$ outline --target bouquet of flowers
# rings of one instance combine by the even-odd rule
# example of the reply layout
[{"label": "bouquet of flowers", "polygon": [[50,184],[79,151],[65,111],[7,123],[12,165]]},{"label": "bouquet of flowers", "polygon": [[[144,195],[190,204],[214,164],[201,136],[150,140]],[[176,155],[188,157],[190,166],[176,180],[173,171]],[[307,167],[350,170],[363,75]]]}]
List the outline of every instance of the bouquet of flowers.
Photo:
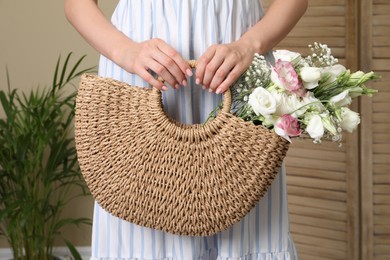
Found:
[{"label": "bouquet of flowers", "polygon": [[379,78],[379,76],[373,72],[366,73],[359,71],[353,73],[340,64],[331,54],[331,50],[325,44],[315,43],[309,46],[311,54],[305,57],[298,53],[285,50],[274,51],[275,63],[271,66],[263,56],[256,54],[251,66],[236,82],[231,88],[233,96],[233,114],[247,121],[251,121],[257,125],[262,125],[270,129],[280,136],[291,142],[291,137],[311,137],[315,143],[320,142],[323,138],[335,141],[341,141],[342,131],[352,132],[360,122],[359,114],[346,107],[351,103],[352,99],[361,95],[366,95],[370,96],[377,91],[369,88],[364,85],[367,81]]}]

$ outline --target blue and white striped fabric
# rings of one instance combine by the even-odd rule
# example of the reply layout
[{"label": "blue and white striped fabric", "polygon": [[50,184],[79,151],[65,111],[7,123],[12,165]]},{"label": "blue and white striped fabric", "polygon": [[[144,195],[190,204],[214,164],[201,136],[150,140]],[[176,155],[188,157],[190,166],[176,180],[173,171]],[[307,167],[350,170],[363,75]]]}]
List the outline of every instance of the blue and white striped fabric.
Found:
[{"label": "blue and white striped fabric", "polygon": [[[196,259],[256,259],[267,260],[296,259],[295,248],[290,237],[289,231],[284,167],[283,166],[266,195],[246,217],[226,231],[207,237],[178,236],[136,225],[117,218],[104,211],[96,202],[95,204],[92,243],[92,260],[115,259],[179,259],[183,260]],[[236,40],[263,16],[262,8],[258,0],[120,0],[112,18],[112,23],[121,31],[135,41],[142,41],[154,38],[161,38],[181,53],[185,59],[198,59],[210,45],[218,43],[228,43]],[[171,88],[163,93],[164,108],[169,115],[179,121],[189,124],[204,122],[209,114],[222,100],[222,96],[203,91],[201,87],[196,86],[193,79],[189,79],[189,86],[175,90]],[[147,86],[147,83],[137,76],[126,72],[111,61],[102,56],[99,65],[99,75],[113,78],[138,86]]]}]

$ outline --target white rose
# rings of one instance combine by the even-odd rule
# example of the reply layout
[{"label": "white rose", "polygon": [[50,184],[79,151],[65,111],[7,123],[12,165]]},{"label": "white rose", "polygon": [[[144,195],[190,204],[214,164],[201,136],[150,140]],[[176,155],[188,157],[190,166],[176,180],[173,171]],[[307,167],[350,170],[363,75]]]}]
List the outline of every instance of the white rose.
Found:
[{"label": "white rose", "polygon": [[304,85],[306,89],[312,89],[318,86],[318,81],[320,80],[321,76],[321,69],[316,67],[303,67],[300,72],[300,75]]},{"label": "white rose", "polygon": [[340,74],[341,74],[346,71],[346,69],[343,65],[339,64],[338,64],[331,66],[322,68],[322,75],[330,75],[330,77],[327,82],[334,82]]},{"label": "white rose", "polygon": [[346,106],[352,103],[352,99],[349,95],[349,90],[344,90],[344,91],[337,95],[330,98],[330,102],[332,102],[337,106],[341,107]]},{"label": "white rose", "polygon": [[286,50],[276,50],[272,52],[275,59],[275,61],[279,60],[279,59],[283,61],[291,61],[296,58],[300,56],[300,54],[299,53]]},{"label": "white rose", "polygon": [[276,110],[274,114],[278,116],[282,116],[285,114],[290,114],[295,117],[298,117],[304,113],[307,109],[304,105],[300,100],[298,96],[294,95],[288,95],[284,93],[279,93],[275,91],[271,92],[271,93],[274,97],[276,101]]},{"label": "white rose", "polygon": [[360,119],[359,114],[353,111],[348,108],[344,107],[342,107],[341,110],[341,117],[342,119],[341,124],[341,128],[351,133],[357,126],[360,122]]},{"label": "white rose", "polygon": [[266,116],[271,114],[275,112],[276,108],[276,101],[274,97],[265,89],[261,87],[257,87],[249,96],[249,100],[248,103],[252,108],[254,111],[256,115],[261,115]]},{"label": "white rose", "polygon": [[324,132],[324,128],[321,117],[318,115],[313,115],[310,119],[308,123],[306,128],[306,132],[310,135],[310,137],[316,140],[320,139],[323,136]]}]

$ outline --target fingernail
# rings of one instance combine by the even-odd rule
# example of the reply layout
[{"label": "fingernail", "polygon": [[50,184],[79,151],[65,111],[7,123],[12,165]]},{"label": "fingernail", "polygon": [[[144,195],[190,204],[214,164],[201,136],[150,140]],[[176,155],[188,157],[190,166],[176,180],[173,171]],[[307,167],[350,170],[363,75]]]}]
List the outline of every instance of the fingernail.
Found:
[{"label": "fingernail", "polygon": [[200,83],[200,79],[198,77],[196,80],[196,84],[199,85]]},{"label": "fingernail", "polygon": [[202,85],[202,89],[205,90],[206,88],[206,87]]},{"label": "fingernail", "polygon": [[179,84],[176,84],[175,87],[175,89],[179,89],[180,88]]},{"label": "fingernail", "polygon": [[182,84],[183,86],[187,86],[187,81],[185,80],[183,80]]},{"label": "fingernail", "polygon": [[209,91],[210,92],[212,92],[214,90],[210,88]]},{"label": "fingernail", "polygon": [[163,84],[162,88],[165,92],[168,88],[164,85]]},{"label": "fingernail", "polygon": [[192,76],[193,75],[192,70],[188,69],[187,68],[186,72],[188,76]]},{"label": "fingernail", "polygon": [[217,89],[216,92],[216,94],[220,94],[221,93],[221,89]]}]

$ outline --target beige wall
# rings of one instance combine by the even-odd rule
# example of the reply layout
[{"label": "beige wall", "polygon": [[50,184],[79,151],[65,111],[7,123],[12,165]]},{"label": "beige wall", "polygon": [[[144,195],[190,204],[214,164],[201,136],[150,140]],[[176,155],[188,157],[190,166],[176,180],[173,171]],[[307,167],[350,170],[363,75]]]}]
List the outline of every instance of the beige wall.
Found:
[{"label": "beige wall", "polygon": [[[12,87],[27,91],[39,85],[50,84],[57,59],[59,55],[65,56],[72,51],[75,59],[85,54],[87,55],[85,67],[97,65],[98,59],[98,53],[87,44],[84,41],[67,21],[63,12],[63,1],[59,0],[0,0],[0,89],[6,89],[6,66],[8,66]],[[92,217],[93,201],[89,198],[78,201],[71,205],[65,215],[70,215]],[[90,228],[85,228],[82,230],[75,228],[69,228],[65,233],[70,240],[78,246],[85,246],[90,245]],[[115,7],[117,1],[109,0],[101,1],[100,5],[108,17]],[[5,246],[5,242],[0,240],[0,246]],[[0,116],[4,116],[3,111],[0,111]]]}]

